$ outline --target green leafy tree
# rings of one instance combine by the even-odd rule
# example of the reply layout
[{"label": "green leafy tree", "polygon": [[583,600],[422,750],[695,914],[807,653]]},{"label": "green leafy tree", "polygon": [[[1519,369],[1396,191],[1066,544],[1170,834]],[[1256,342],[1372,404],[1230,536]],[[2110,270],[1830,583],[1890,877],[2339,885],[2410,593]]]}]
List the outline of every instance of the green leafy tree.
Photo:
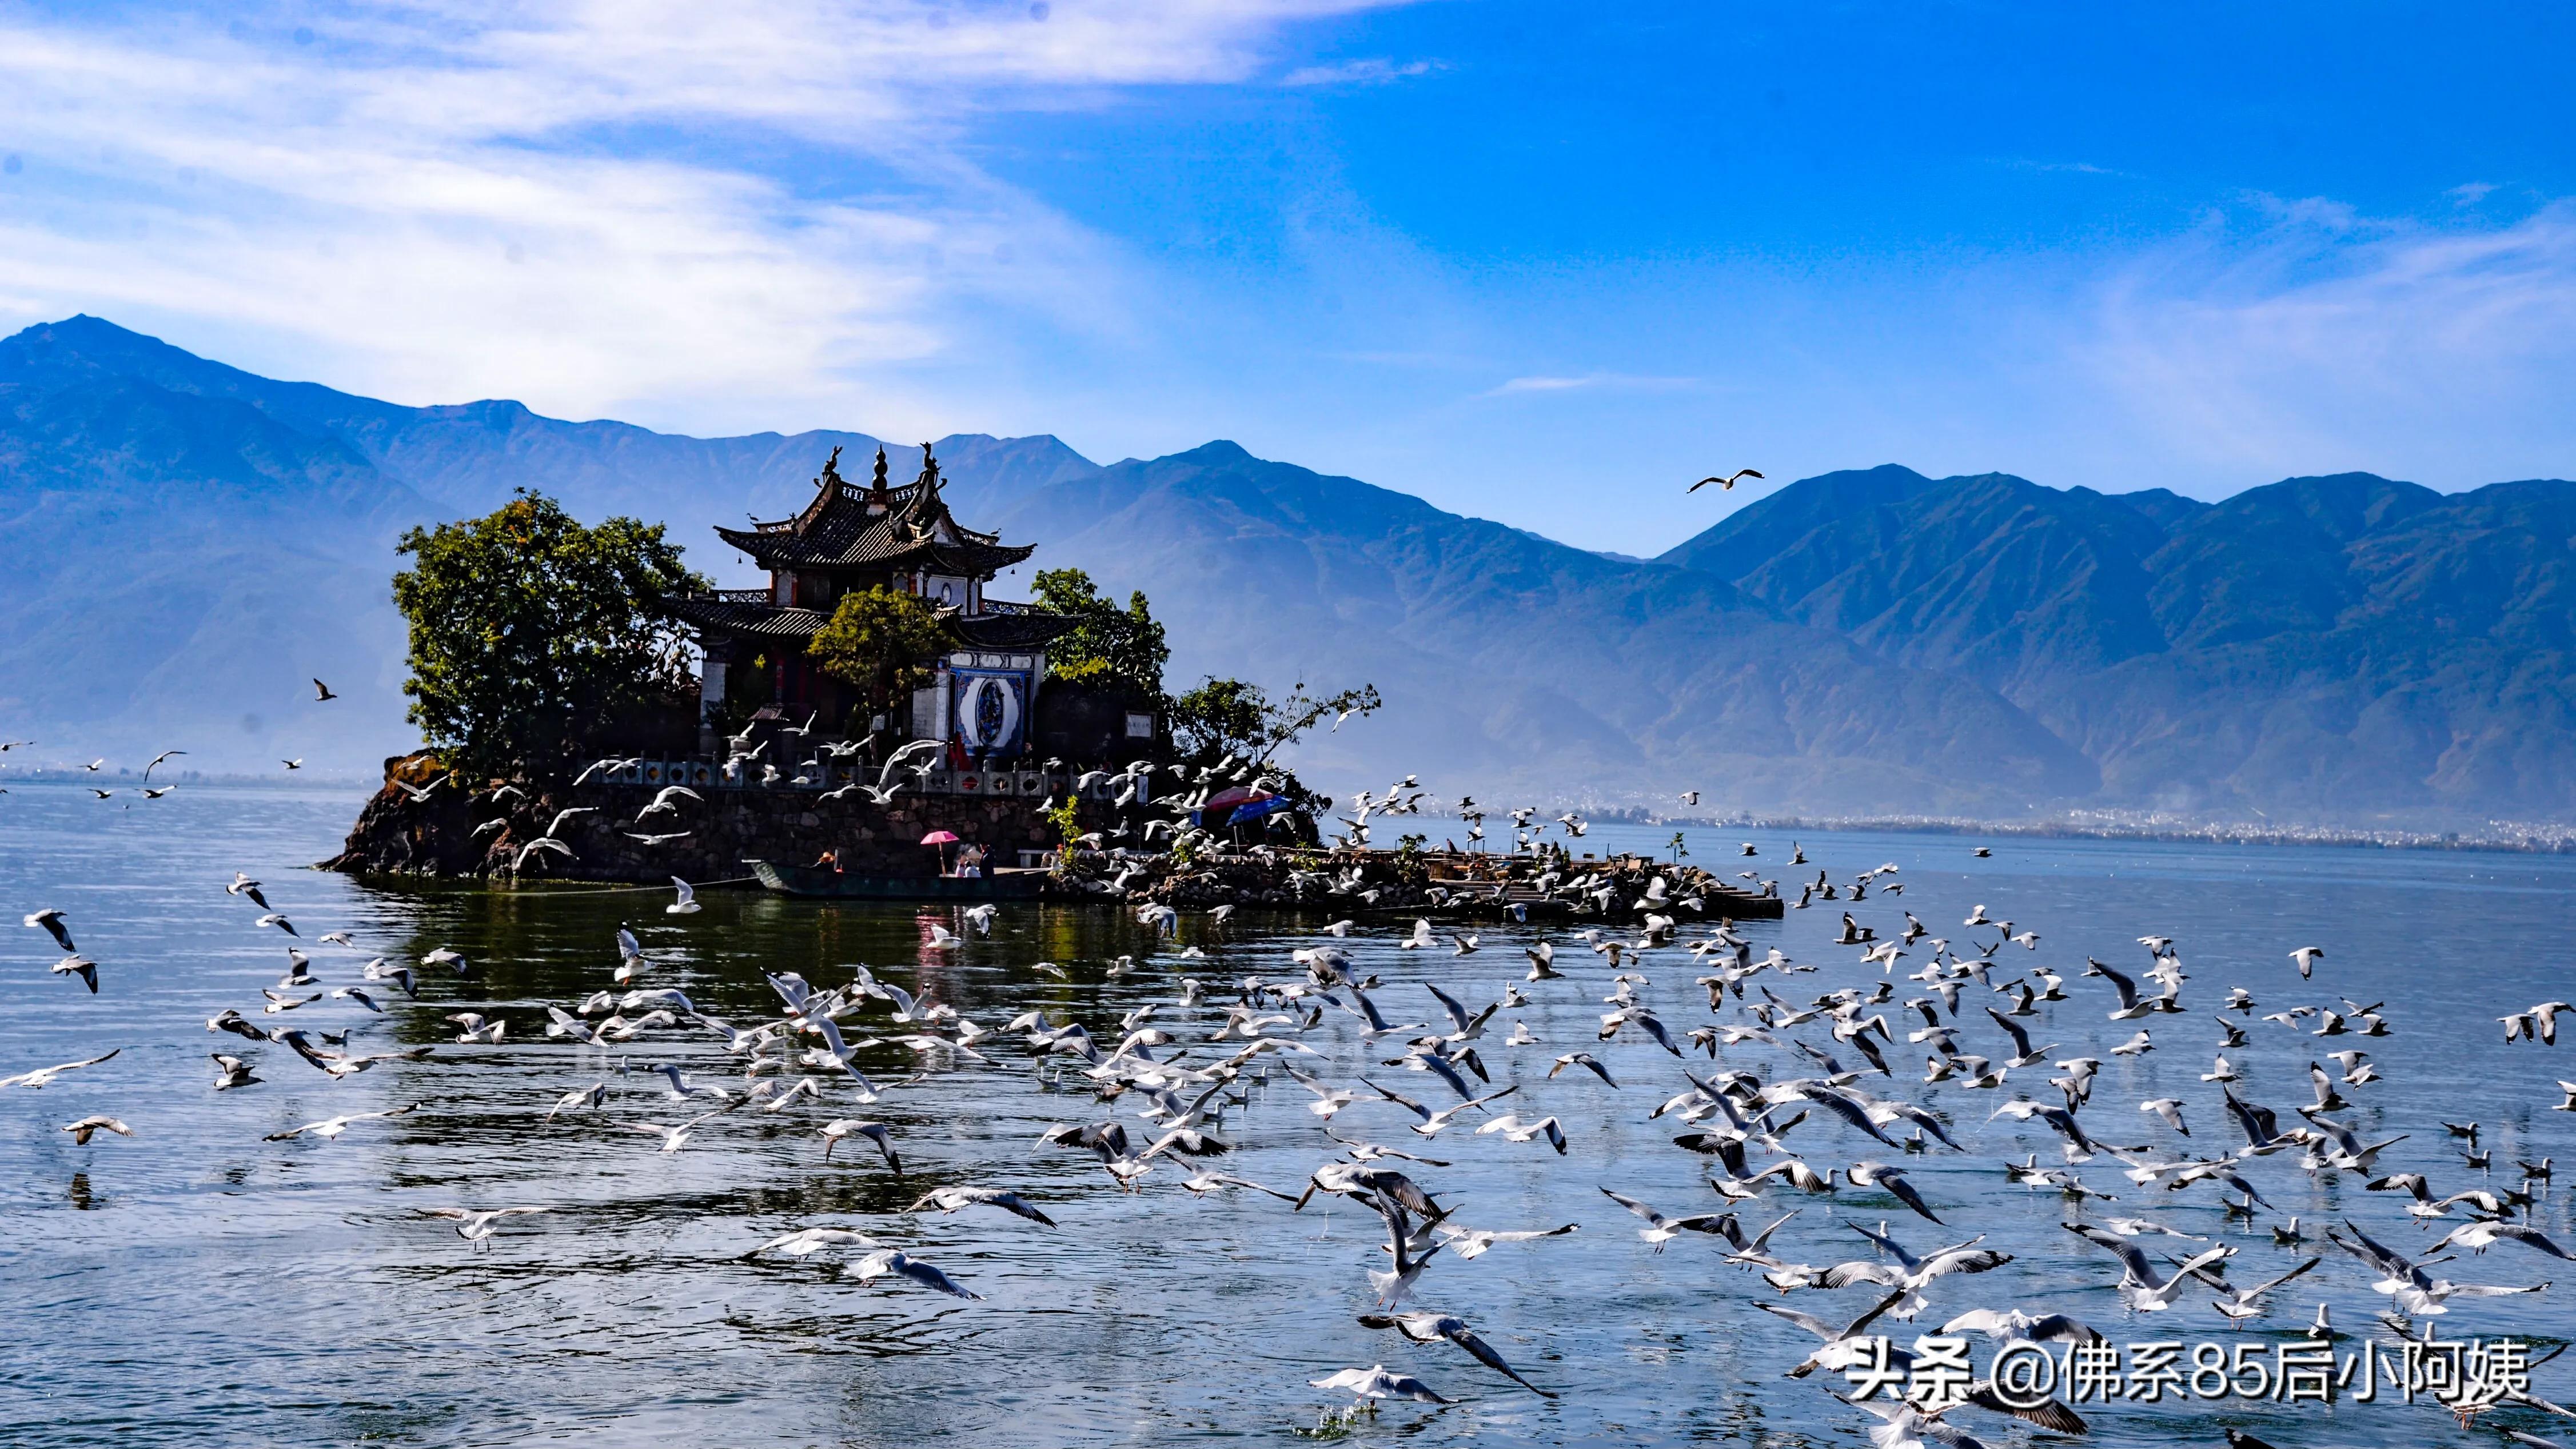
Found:
[{"label": "green leafy tree", "polygon": [[1327,696],[1315,695],[1300,681],[1284,699],[1273,700],[1261,686],[1237,679],[1210,678],[1169,703],[1173,739],[1185,762],[1205,766],[1230,755],[1256,765],[1279,782],[1279,791],[1300,811],[1311,815],[1331,808],[1331,800],[1312,791],[1273,758],[1330,716],[1337,725],[1349,716],[1373,714],[1383,704],[1372,683]]},{"label": "green leafy tree", "polygon": [[1075,619],[1075,627],[1049,645],[1049,677],[1075,683],[1123,685],[1150,702],[1163,698],[1163,670],[1170,657],[1163,626],[1152,618],[1146,595],[1132,591],[1125,610],[1100,595],[1094,582],[1084,570],[1069,568],[1037,572],[1034,583],[1035,603],[1048,611]]},{"label": "green leafy tree", "polygon": [[931,682],[938,657],[953,646],[953,636],[929,603],[909,594],[877,586],[843,595],[828,622],[813,637],[807,653],[828,676],[865,688],[870,712],[885,710],[896,700]]},{"label": "green leafy tree", "polygon": [[1372,714],[1383,705],[1378,693],[1370,683],[1328,696],[1313,695],[1301,681],[1286,698],[1274,701],[1261,686],[1236,679],[1210,678],[1172,702],[1171,717],[1175,741],[1190,763],[1210,763],[1228,754],[1259,764],[1267,764],[1278,751],[1294,743],[1330,715],[1337,726],[1344,717]]},{"label": "green leafy tree", "polygon": [[619,516],[587,528],[547,496],[522,488],[504,506],[485,517],[406,531],[397,547],[414,565],[393,577],[394,598],[409,624],[409,717],[448,766],[470,780],[515,775],[551,779],[624,711],[669,702],[690,688],[684,637],[664,607],[673,596],[707,587],[707,581],[685,568],[662,527]]}]

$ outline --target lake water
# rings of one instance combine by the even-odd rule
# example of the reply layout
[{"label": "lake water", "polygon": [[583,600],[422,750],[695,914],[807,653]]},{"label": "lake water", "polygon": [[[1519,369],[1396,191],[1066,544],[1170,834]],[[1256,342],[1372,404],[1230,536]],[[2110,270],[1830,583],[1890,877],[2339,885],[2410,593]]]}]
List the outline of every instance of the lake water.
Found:
[{"label": "lake water", "polygon": [[[1214,984],[1297,969],[1286,958],[1327,916],[1185,917],[1177,943],[1109,909],[1006,907],[989,939],[934,952],[930,912],[710,891],[696,916],[667,916],[666,894],[375,886],[298,867],[331,853],[360,797],[348,790],[185,788],[159,802],[16,784],[0,799],[0,903],[62,909],[82,950],[101,964],[96,997],[47,970],[56,948],[37,930],[17,931],[0,954],[0,1075],[122,1049],[42,1090],[0,1090],[0,1444],[1154,1445],[1221,1438],[1285,1443],[1865,1444],[1866,1415],[1782,1374],[1814,1345],[1751,1304],[1779,1298],[1698,1234],[1658,1255],[1598,1189],[1616,1187],[1670,1213],[1720,1206],[1673,1121],[1646,1112],[1682,1087],[1681,1064],[1633,1035],[1594,1041],[1611,973],[1570,931],[1548,931],[1572,979],[1527,986],[1482,1045],[1497,1082],[1519,1082],[1512,1108],[1561,1117],[1571,1153],[1454,1130],[1425,1145],[1398,1108],[1363,1105],[1332,1125],[1451,1165],[1398,1164],[1455,1209],[1455,1221],[1500,1230],[1581,1224],[1571,1235],[1430,1265],[1416,1305],[1461,1314],[1516,1367],[1565,1397],[1545,1401],[1444,1346],[1415,1346],[1355,1325],[1370,1303],[1377,1219],[1343,1200],[1189,1195],[1162,1159],[1135,1194],[1120,1193],[1092,1157],[1031,1145],[1048,1124],[1118,1117],[1143,1132],[1133,1100],[1047,1089],[1017,1037],[862,1111],[840,1098],[704,1126],[669,1156],[609,1120],[678,1120],[648,1067],[741,1083],[704,1033],[660,1032],[623,1051],[622,1078],[599,1051],[543,1039],[544,1003],[569,1004],[610,983],[615,930],[632,922],[656,970],[704,1010],[746,1024],[773,1011],[762,970],[797,970],[821,986],[863,963],[991,1027],[1026,1009],[1115,1040],[1117,1019],[1187,976]],[[2502,1042],[2495,1017],[2566,991],[2573,860],[2505,855],[1997,840],[1991,860],[1963,837],[1816,833],[1802,840],[1836,882],[1889,862],[1903,896],[1879,893],[1851,908],[1884,934],[1910,909],[1939,935],[1975,906],[2041,933],[2037,950],[2004,946],[1999,981],[2034,964],[2067,976],[2071,996],[2032,1022],[2037,1040],[2108,1061],[2085,1120],[2101,1137],[2211,1152],[2241,1141],[2198,1074],[2211,1069],[2213,1010],[2240,983],[2262,1011],[2383,997],[2395,1035],[2331,1043],[2241,1017],[2254,1044],[2233,1053],[2250,1096],[2294,1121],[2321,1052],[2360,1044],[2387,1079],[2346,1090],[2365,1139],[2412,1134],[2381,1160],[2447,1191],[2511,1185],[2513,1157],[2568,1157],[2576,1169],[2576,1115],[2546,1111],[2576,1059]],[[2207,1184],[2179,1193],[2133,1187],[2106,1157],[2083,1178],[2120,1200],[2086,1216],[2140,1213],[2241,1247],[2240,1284],[2328,1259],[2232,1337],[2197,1292],[2172,1312],[2131,1319],[2112,1292],[2117,1263],[2056,1225],[2070,1211],[2005,1179],[2003,1161],[2058,1148],[2040,1125],[1986,1120],[2021,1088],[2052,1100],[2042,1072],[2017,1073],[2004,1093],[1921,1085],[1922,1047],[1888,1055],[1900,1075],[1862,1085],[1911,1097],[1954,1122],[1965,1152],[1905,1159],[1949,1231],[1846,1187],[1830,1199],[1771,1183],[1751,1223],[1799,1208],[1772,1246],[1793,1261],[1831,1264],[1869,1255],[1838,1221],[1885,1223],[1917,1248],[1977,1233],[2018,1256],[1985,1275],[1938,1280],[1901,1340],[1976,1306],[2075,1313],[2114,1339],[2277,1343],[2332,1303],[2338,1326],[2386,1340],[2368,1273],[2323,1245],[2274,1247],[2268,1229],[2294,1211],[2311,1230],[2347,1216],[2386,1242],[2418,1248],[2431,1237],[2355,1176],[2309,1176],[2293,1152],[2245,1171],[2279,1210],[2232,1225]],[[2552,1431],[2526,1411],[2463,1432],[2431,1406],[2087,1406],[2100,1445],[2219,1443],[2224,1424],[2282,1445],[2494,1443],[2494,1422]],[[463,951],[477,969],[381,1016],[330,1000],[262,1019],[260,992],[285,966],[285,939],[222,888],[236,869],[265,881],[328,986],[350,983],[365,957]],[[1541,931],[1488,928],[1475,956],[1395,950],[1399,921],[1372,921],[1349,942],[1397,1020],[1434,1012],[1428,979],[1474,1006],[1498,996]],[[334,1082],[281,1048],[208,1033],[204,1020],[227,1006],[260,1020],[450,1044],[449,1011],[509,1020],[500,1045],[441,1045],[430,1058]],[[2447,1268],[2465,1281],[2571,1280],[2540,1296],[2455,1301],[2443,1334],[2576,1335],[2576,1274],[2506,1243]],[[1254,1088],[1222,1130],[1241,1150],[1214,1165],[1291,1191],[1335,1149],[1283,1077]],[[2160,1048],[2137,1060],[2106,1051],[2137,1025],[2104,1021],[2110,991],[2078,975],[2088,955],[2143,970],[2136,936],[2175,936],[2189,978],[2186,1014],[2145,1022]],[[841,1275],[830,1256],[751,1262],[758,1244],[806,1226],[849,1225],[937,1265],[985,1298],[975,1303]],[[1755,979],[1801,1000],[1881,979],[1831,944],[1841,903],[1742,928],[1817,974]],[[1337,1010],[1303,1038],[1328,1077],[1361,1074],[1440,1106],[1429,1076],[1377,1065],[1394,1054]],[[1372,1418],[1328,1419],[1348,1401],[1307,1380],[1383,1362],[1461,1401],[1389,1405]],[[991,1210],[906,1217],[919,1192],[942,1183],[1014,1187],[1060,1224],[1050,1231]],[[1689,956],[1648,953],[1646,997],[1676,1032],[1711,1019]],[[842,1114],[892,1126],[906,1173],[899,1182],[871,1150],[824,1161],[814,1128]],[[1690,833],[1694,862],[1730,870],[1749,839],[1764,875],[1793,881],[1789,840],[1771,833]],[[1817,1113],[1790,1137],[1819,1167],[1889,1151]],[[543,1205],[479,1249],[420,1210]],[[423,1105],[332,1141],[262,1135],[345,1111]],[[2437,1122],[2484,1123],[2494,1174],[2466,1169]],[[616,1094],[606,1112],[546,1121],[560,1093],[604,1078]],[[211,1050],[255,1058],[262,1084],[212,1092]],[[2001,1058],[1972,985],[1962,1002],[1961,1049]],[[1786,1305],[1839,1321],[1874,1290],[1793,1294]],[[1760,1045],[1726,1048],[1722,1061],[1786,1077],[1795,1059]],[[93,1111],[132,1125],[82,1148],[57,1129]],[[2194,1136],[2181,1142],[2135,1105],[2181,1098]],[[2569,1243],[2566,1190],[2543,1194],[2534,1221]],[[871,1047],[860,1064],[881,1083],[905,1074],[911,1054]],[[1583,845],[1660,845],[1670,832],[1601,827]],[[1156,1021],[1202,1038],[1223,1019],[1219,1003]],[[1624,1088],[1547,1066],[1589,1048]],[[1962,1425],[1994,1444],[2030,1433],[1982,1412]],[[2544,1367],[2535,1389],[2576,1398],[2576,1367]],[[2285,953],[2311,944],[2327,953],[2303,984]],[[1121,952],[1145,969],[1104,981],[1102,963]],[[1542,1045],[1500,1042],[1524,1020]]]}]

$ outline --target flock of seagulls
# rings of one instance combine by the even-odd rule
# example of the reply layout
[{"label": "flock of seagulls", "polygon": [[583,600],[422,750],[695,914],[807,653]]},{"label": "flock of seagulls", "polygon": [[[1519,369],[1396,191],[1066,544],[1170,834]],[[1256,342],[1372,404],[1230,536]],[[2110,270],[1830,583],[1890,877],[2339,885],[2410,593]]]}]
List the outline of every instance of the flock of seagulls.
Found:
[{"label": "flock of seagulls", "polygon": [[[312,938],[350,964],[323,980],[300,928],[248,874],[206,885],[240,902],[244,931],[272,931],[286,961],[278,984],[211,1015],[213,1092],[238,1093],[308,1069],[338,1083],[394,1062],[407,1095],[445,1068],[446,1044],[370,1051],[362,1032],[385,1018],[447,1028],[482,1061],[535,1041],[576,1046],[576,1075],[537,1088],[529,1131],[649,1139],[656,1154],[703,1150],[758,1120],[807,1136],[814,1159],[921,1185],[901,1217],[960,1214],[1019,1233],[1054,1233],[1071,1196],[1004,1181],[963,1181],[907,1136],[901,1093],[951,1073],[1093,1104],[1046,1127],[1029,1149],[1097,1164],[1101,1210],[1172,1187],[1294,1220],[1338,1199],[1384,1227],[1383,1240],[1358,1245],[1359,1327],[1428,1350],[1421,1377],[1374,1362],[1308,1380],[1356,1412],[1389,1399],[1443,1406],[1464,1398],[1456,1373],[1553,1401],[1604,1371],[1514,1365],[1474,1312],[1479,1259],[1508,1246],[1506,1275],[1546,1274],[1549,1249],[1583,1222],[1494,1223],[1440,1177],[1468,1152],[1564,1179],[1566,1203],[1611,1204],[1644,1254],[1690,1255],[1709,1291],[1744,1295],[1792,1330],[1779,1369],[1832,1384],[1889,1328],[2063,1343],[2108,1338],[2108,1313],[2251,1326],[2347,1260],[2406,1337],[2468,1300],[2545,1292],[2533,1260],[2576,1258],[2537,1221],[2551,1188],[2546,1157],[2499,1170],[2478,1122],[2383,1136],[2372,1097],[2407,1023],[2388,1003],[2330,995],[2332,963],[2313,945],[2282,952],[2295,971],[2199,990],[2173,937],[2142,935],[2131,963],[2052,961],[2037,934],[1980,904],[1945,932],[1906,909],[1896,863],[1808,886],[1798,906],[1849,901],[1833,945],[1812,961],[1766,950],[1709,908],[1707,873],[1638,859],[1580,866],[1532,849],[1542,896],[1580,904],[1577,926],[1513,931],[1518,955],[1477,991],[1463,963],[1439,980],[1413,963],[1479,958],[1489,943],[1418,917],[1389,932],[1340,918],[1300,939],[1231,943],[1226,908],[1200,915],[1199,945],[1102,963],[1094,1012],[977,1021],[940,999],[938,963],[1011,954],[994,904],[942,916],[911,989],[860,965],[835,985],[765,970],[766,1006],[727,1017],[648,979],[662,968],[631,926],[601,945],[598,988],[578,1000],[465,1011],[479,966],[445,947],[403,962],[364,953],[349,930]],[[851,1280],[982,1302],[975,1278],[882,1240],[887,1223],[835,1220],[746,1235],[747,1260],[837,1263]],[[1974,1282],[2015,1259],[1989,1240],[2048,1214],[2098,1269],[2037,1301],[1979,1302]],[[1586,1125],[1605,1114],[1663,1130],[1706,1194],[1686,1203],[1634,1185],[1637,1166],[1588,1150]],[[2216,1052],[2196,1091],[2120,1100],[2112,1063],[2201,1039]],[[306,1150],[437,1119],[427,1096],[262,1133]],[[577,1208],[534,1201],[425,1208],[474,1249]],[[1302,1183],[1217,1171],[1260,1117],[1266,1137],[1312,1148]],[[1867,1402],[1874,1444],[1977,1444],[1945,1416]],[[75,944],[82,922],[50,905],[23,916],[91,995],[117,994]],[[1365,875],[1347,857],[1302,875],[1314,903],[1367,909]],[[0,1093],[39,1092],[118,1058],[123,1042],[0,1079]],[[2564,1001],[2503,1014],[2504,1043],[2549,1050]],[[82,1148],[153,1137],[108,1111],[57,1124]],[[2009,1413],[2062,1434],[2085,1428],[2072,1404],[2016,1408],[1972,1392],[1966,1410]],[[2320,1235],[2273,1203],[2332,1186],[2342,1208]],[[1546,1041],[1522,1016],[1544,1005],[1598,1019],[1577,1041]],[[1183,913],[1140,897],[1121,906],[1154,940],[1179,939]],[[2218,1207],[2224,1235],[2172,1225],[2157,1205]],[[696,893],[675,880],[664,931],[695,930]],[[1406,814],[1421,796],[1410,778],[1360,811]],[[1083,977],[1044,961],[1028,969],[1061,1002]],[[291,1024],[325,1000],[345,1007],[338,1030]],[[2009,1198],[1961,1186],[1972,1173],[2024,1188]],[[2492,1248],[2505,1256],[2471,1282],[2450,1276]],[[639,1041],[687,1057],[633,1067]]]},{"label": "flock of seagulls", "polygon": [[[161,751],[148,761],[135,792],[147,800],[161,800],[178,788],[175,784],[154,785],[152,777],[155,770],[175,757],[187,755],[188,750],[175,748]],[[316,704],[342,698],[317,677],[311,680]],[[40,743],[34,740],[0,740],[0,755]],[[115,798],[119,792],[115,789],[87,785],[88,792],[99,801]],[[103,757],[92,759],[81,767],[83,773],[98,774],[104,771],[107,761]],[[281,759],[281,764],[286,771],[300,770],[305,763],[301,757]],[[0,794],[8,793],[5,788],[0,788]]]}]

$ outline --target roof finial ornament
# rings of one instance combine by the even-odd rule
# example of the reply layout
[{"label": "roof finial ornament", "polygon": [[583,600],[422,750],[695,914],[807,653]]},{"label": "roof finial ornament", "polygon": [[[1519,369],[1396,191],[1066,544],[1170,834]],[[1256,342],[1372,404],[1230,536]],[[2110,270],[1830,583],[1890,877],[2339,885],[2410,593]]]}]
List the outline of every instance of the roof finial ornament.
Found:
[{"label": "roof finial ornament", "polygon": [[924,455],[924,467],[918,483],[927,491],[935,492],[939,485],[939,466],[933,452],[933,444],[926,442],[921,445]]},{"label": "roof finial ornament", "polygon": [[837,461],[843,447],[834,446],[823,467],[821,476],[815,480],[818,490],[836,490],[843,482],[837,471]]},{"label": "roof finial ornament", "polygon": [[881,443],[876,453],[870,490],[870,502],[881,511],[886,506],[889,493],[888,470],[888,457]]}]

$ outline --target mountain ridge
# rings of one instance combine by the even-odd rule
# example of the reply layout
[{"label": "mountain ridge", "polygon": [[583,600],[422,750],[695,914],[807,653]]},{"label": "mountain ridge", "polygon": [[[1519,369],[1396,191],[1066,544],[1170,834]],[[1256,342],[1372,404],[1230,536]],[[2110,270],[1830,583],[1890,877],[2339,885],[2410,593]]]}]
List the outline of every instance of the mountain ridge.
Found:
[{"label": "mountain ridge", "polygon": [[[958,435],[935,444],[963,516],[1042,549],[1035,567],[1083,566],[1111,590],[1144,589],[1171,629],[1175,689],[1210,673],[1328,686],[1374,679],[1390,708],[1308,747],[1308,767],[1362,780],[1414,771],[1467,788],[1642,802],[1696,788],[1732,808],[1833,813],[2016,814],[2079,805],[2344,818],[2394,811],[2576,811],[2576,702],[2568,688],[2576,485],[2532,479],[2449,495],[2361,473],[2284,480],[2211,504],[2157,489],[2114,495],[1992,473],[1935,479],[1891,463],[1786,484],[1649,561],[1595,553],[1382,487],[1258,458],[1226,439],[1162,458],[1097,465],[1053,437]],[[415,409],[229,367],[82,316],[0,339],[0,510],[41,561],[0,584],[0,712],[134,749],[221,717],[234,753],[338,752],[355,769],[412,737],[400,723],[401,633],[387,597],[391,537],[407,524],[485,511],[520,483],[545,489],[584,517],[619,511],[666,523],[697,566],[739,583],[745,568],[702,529],[748,512],[774,518],[801,504],[831,446],[870,460],[877,438],[838,429],[701,440],[606,420],[563,422],[502,399]],[[350,695],[351,739],[314,742],[284,689],[309,669]],[[914,447],[886,447],[898,477],[918,468]]]}]

